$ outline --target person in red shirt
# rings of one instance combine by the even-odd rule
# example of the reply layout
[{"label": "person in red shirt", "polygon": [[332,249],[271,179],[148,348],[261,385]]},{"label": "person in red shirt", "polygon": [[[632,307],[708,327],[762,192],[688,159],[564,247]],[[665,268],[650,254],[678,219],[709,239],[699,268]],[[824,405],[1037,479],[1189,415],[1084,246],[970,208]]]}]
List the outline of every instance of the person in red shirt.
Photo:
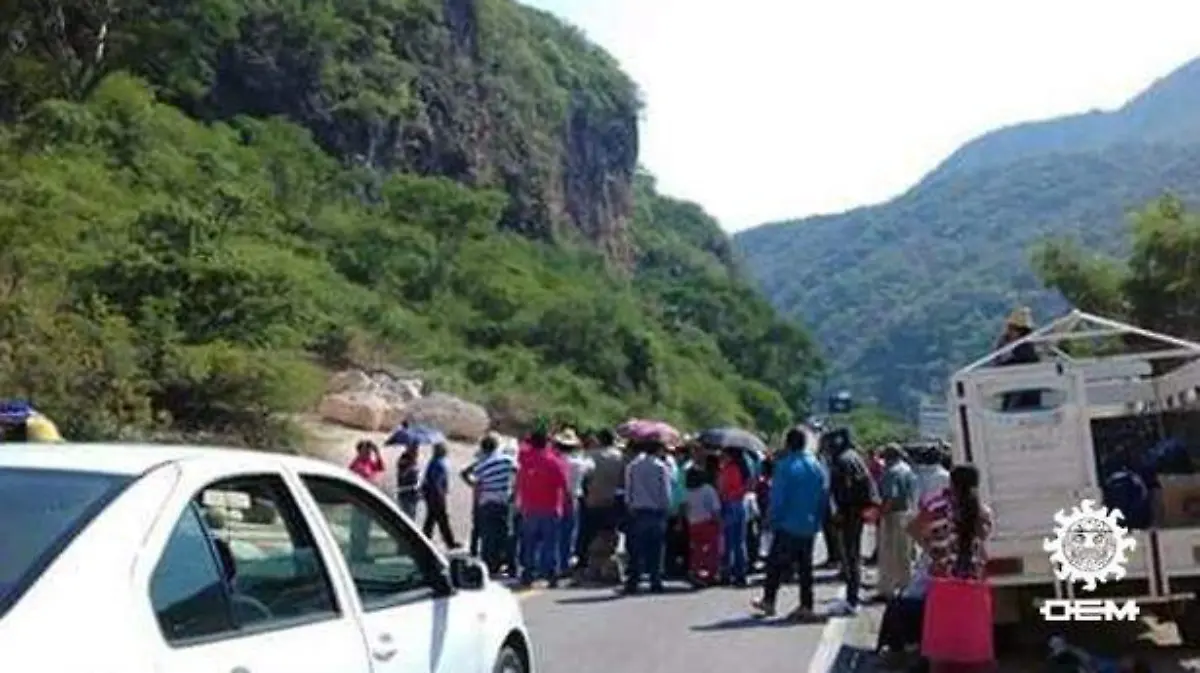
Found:
[{"label": "person in red shirt", "polygon": [[378,486],[386,469],[378,447],[373,441],[363,440],[356,443],[356,455],[349,465],[350,470],[366,480]]},{"label": "person in red shirt", "polygon": [[750,471],[739,451],[727,448],[722,451],[717,479],[717,489],[720,497],[722,508],[721,518],[723,526],[723,574],[736,586],[746,586],[748,571],[747,544],[747,508],[746,497],[751,488]]},{"label": "person in red shirt", "polygon": [[517,507],[520,513],[520,584],[527,588],[538,575],[547,580],[551,588],[556,587],[560,571],[558,560],[560,519],[564,515],[569,496],[569,470],[566,462],[551,447],[548,431],[540,430],[532,434],[520,451],[515,487]]},{"label": "person in red shirt", "polygon": [[[381,483],[385,468],[378,446],[369,440],[362,440],[357,443],[355,448],[356,456],[350,463],[348,467],[354,473],[378,487]],[[369,532],[370,520],[364,516],[352,516],[350,523],[350,550],[352,558],[358,559],[365,558],[369,539]]]}]

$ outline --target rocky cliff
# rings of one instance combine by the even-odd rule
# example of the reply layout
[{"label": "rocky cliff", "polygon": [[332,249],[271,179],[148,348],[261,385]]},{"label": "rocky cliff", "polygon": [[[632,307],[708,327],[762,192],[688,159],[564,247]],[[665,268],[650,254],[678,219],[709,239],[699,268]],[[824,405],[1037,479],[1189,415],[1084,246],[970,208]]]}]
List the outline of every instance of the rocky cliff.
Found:
[{"label": "rocky cliff", "polygon": [[367,169],[444,176],[472,186],[500,186],[512,196],[502,226],[548,241],[570,235],[573,229],[623,263],[631,258],[626,226],[632,210],[631,182],[638,156],[637,127],[638,101],[632,83],[620,79],[599,83],[568,67],[561,50],[575,51],[565,59],[607,67],[610,59],[553,18],[505,0],[442,0],[435,2],[394,3],[390,22],[346,11],[333,38],[326,31],[297,32],[298,18],[279,11],[246,10],[235,32],[215,46],[210,87],[186,105],[208,119],[228,119],[240,115],[281,115],[310,129],[324,148]]},{"label": "rocky cliff", "polygon": [[632,211],[632,181],[638,154],[636,89],[610,56],[552,16],[507,0],[345,0],[333,1],[128,0],[118,3],[89,0],[43,3],[19,0],[0,22],[0,62],[0,120],[17,118],[26,106],[48,97],[81,98],[113,70],[128,70],[148,79],[160,92],[195,116],[211,121],[278,115],[306,127],[325,150],[380,177],[399,171],[446,177],[471,186],[502,188],[511,196],[500,226],[543,240],[583,239],[599,246],[612,260],[633,261],[627,228]]}]

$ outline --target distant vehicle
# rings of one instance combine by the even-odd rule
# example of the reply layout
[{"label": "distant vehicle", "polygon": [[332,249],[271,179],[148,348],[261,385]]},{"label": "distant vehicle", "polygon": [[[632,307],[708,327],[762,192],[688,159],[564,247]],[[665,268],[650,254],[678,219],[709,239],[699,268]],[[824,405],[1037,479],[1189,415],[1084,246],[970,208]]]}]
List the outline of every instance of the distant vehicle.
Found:
[{"label": "distant vehicle", "polygon": [[489,579],[481,563],[466,556],[443,556],[383,494],[366,482],[334,464],[276,454],[203,448],[107,445],[0,445],[0,650],[6,663],[35,662],[38,672],[154,673],[533,673],[532,648],[516,596]]},{"label": "distant vehicle", "polygon": [[922,399],[918,413],[918,431],[921,438],[925,440],[944,440],[948,441],[951,436],[950,419],[947,407],[943,404],[930,399]]},{"label": "distant vehicle", "polygon": [[[995,526],[989,550],[988,575],[993,587],[997,625],[1011,625],[1040,617],[1033,609],[1045,599],[1092,598],[1080,585],[1057,580],[1043,541],[1055,535],[1055,512],[1069,513],[1085,499],[1122,510],[1137,547],[1128,554],[1127,575],[1104,584],[1101,598],[1119,600],[1137,599],[1142,611],[1175,621],[1186,644],[1200,645],[1200,508],[1200,450],[1200,344],[1077,311],[1031,333],[1023,341],[1042,347],[1040,362],[994,367],[995,358],[1013,346],[999,350],[958,371],[950,381],[948,404],[955,462],[973,462],[981,473],[981,494],[994,510]],[[1133,501],[1114,486],[1134,480],[1144,484]]]}]

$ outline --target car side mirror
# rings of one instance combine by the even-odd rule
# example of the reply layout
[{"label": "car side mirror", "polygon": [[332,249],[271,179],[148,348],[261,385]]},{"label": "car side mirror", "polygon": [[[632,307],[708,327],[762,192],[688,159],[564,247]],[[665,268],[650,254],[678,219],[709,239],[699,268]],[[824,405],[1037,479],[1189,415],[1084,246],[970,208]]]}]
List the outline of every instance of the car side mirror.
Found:
[{"label": "car side mirror", "polygon": [[488,572],[483,562],[476,558],[468,556],[456,556],[449,559],[449,571],[451,583],[456,589],[472,591],[484,589]]}]

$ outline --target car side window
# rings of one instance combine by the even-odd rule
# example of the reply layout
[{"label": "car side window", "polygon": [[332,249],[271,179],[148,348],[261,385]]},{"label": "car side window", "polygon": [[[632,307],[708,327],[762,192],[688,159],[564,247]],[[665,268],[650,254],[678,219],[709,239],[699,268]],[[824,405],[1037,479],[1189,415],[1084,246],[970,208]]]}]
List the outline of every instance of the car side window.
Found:
[{"label": "car side window", "polygon": [[151,602],[162,631],[168,641],[174,642],[211,636],[235,630],[227,594],[213,546],[198,509],[194,504],[190,504],[176,524],[152,577],[150,589]]},{"label": "car side window", "polygon": [[[339,615],[328,573],[314,539],[284,481],[277,475],[257,475],[227,479],[211,484],[198,493],[174,530],[151,580],[151,600],[165,636],[170,643],[243,631],[279,628]],[[190,601],[171,598],[186,593],[183,588],[191,586]]]},{"label": "car side window", "polygon": [[349,483],[333,478],[305,475],[303,479],[336,540],[348,567],[358,595],[366,610],[378,609],[413,600],[433,597],[446,587],[440,563],[432,551],[402,519],[392,513],[373,495]]}]

